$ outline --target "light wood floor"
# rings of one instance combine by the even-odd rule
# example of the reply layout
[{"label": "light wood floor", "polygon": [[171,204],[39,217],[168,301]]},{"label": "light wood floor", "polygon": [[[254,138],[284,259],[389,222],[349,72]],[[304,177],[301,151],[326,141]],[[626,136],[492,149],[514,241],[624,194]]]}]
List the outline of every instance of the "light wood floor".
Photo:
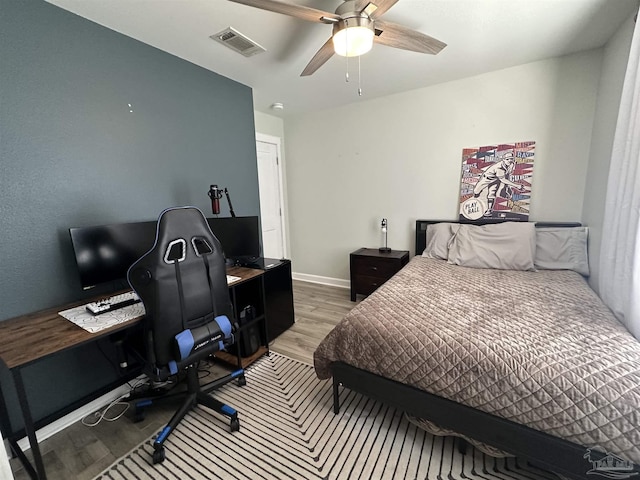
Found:
[{"label": "light wood floor", "polygon": [[[176,402],[167,401],[150,409],[144,421],[134,424],[129,411],[117,421],[111,422],[102,421],[96,427],[88,427],[78,422],[41,443],[40,447],[49,480],[78,480],[91,479],[134,447],[156,433],[166,424],[176,407]],[[313,352],[321,340],[344,316],[356,304],[350,301],[349,290],[340,288],[294,281],[294,303],[296,323],[287,331],[274,340],[270,346],[271,350],[310,364],[313,362]],[[12,458],[11,462],[15,480],[25,480],[29,477],[18,460]]]}]

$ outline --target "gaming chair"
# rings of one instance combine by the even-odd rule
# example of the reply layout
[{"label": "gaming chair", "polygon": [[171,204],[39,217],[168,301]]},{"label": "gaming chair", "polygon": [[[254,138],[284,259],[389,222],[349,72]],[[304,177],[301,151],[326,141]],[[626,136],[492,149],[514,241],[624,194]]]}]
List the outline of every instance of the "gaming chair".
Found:
[{"label": "gaming chair", "polygon": [[[128,282],[143,302],[146,313],[144,338],[146,354],[146,371],[153,381],[163,381],[173,376],[186,374],[187,390],[185,401],[154,441],[153,463],[161,463],[165,458],[164,442],[190,409],[200,403],[229,418],[231,432],[238,431],[240,426],[237,412],[206,393],[236,378],[241,385],[245,383],[244,371],[240,369],[207,385],[206,391],[200,388],[197,371],[198,362],[233,342],[236,327],[226,279],[225,261],[219,241],[211,231],[202,212],[194,207],[177,207],[164,210],[159,216],[155,243],[152,249],[133,264],[128,271]],[[147,399],[136,403],[136,410],[150,404],[151,400]]]}]

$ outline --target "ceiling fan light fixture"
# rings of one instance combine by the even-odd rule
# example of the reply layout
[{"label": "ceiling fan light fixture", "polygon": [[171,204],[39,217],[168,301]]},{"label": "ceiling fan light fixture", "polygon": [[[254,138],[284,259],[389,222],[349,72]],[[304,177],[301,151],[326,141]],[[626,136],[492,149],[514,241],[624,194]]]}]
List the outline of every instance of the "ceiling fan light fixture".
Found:
[{"label": "ceiling fan light fixture", "polygon": [[353,57],[362,55],[370,51],[373,45],[374,34],[373,23],[368,17],[354,17],[346,19],[342,19],[338,22],[334,24],[333,43],[335,53],[342,56]]}]

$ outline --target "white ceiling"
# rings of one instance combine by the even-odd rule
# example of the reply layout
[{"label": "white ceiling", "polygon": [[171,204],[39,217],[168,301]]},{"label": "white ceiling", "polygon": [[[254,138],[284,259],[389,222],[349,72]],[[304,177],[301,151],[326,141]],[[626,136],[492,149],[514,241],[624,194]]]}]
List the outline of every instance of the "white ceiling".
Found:
[{"label": "white ceiling", "polygon": [[[622,23],[638,10],[638,0],[401,0],[383,16],[384,20],[402,24],[446,42],[448,46],[437,56],[415,53],[378,45],[361,58],[362,97],[358,96],[358,59],[349,59],[350,83],[345,83],[346,59],[335,55],[311,77],[299,77],[308,62],[330,36],[332,26],[312,23],[222,0],[48,0],[49,2],[107,27],[249,86],[253,89],[256,110],[282,116],[337,106],[427,86],[543,59],[603,46]],[[229,26],[233,27],[266,48],[267,52],[247,58],[208,38]],[[341,0],[285,0],[331,12],[340,4]],[[273,102],[282,102],[285,106],[283,113],[269,109]]]}]

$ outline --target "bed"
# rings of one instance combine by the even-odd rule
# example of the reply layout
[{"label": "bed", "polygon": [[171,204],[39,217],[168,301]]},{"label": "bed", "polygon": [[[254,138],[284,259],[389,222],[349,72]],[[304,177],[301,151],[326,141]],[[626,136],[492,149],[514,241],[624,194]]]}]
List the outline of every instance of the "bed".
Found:
[{"label": "bed", "polygon": [[[640,469],[640,344],[612,315],[578,272],[565,269],[491,269],[454,265],[440,258],[423,258],[426,227],[436,222],[416,221],[416,256],[397,274],[358,305],[325,337],[314,354],[314,365],[319,378],[333,377],[334,410],[338,412],[340,384],[404,410],[407,414],[528,461],[569,478],[588,478],[592,459],[612,454],[613,460],[621,459],[636,472]],[[538,224],[537,232],[549,227],[574,228],[577,224],[563,225]]]}]

